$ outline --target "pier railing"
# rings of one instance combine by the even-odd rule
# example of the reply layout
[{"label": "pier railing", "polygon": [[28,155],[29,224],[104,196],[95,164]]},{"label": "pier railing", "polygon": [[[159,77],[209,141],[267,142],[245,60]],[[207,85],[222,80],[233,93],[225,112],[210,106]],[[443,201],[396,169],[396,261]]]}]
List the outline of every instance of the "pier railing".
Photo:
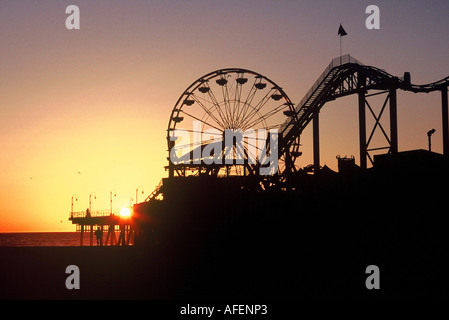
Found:
[{"label": "pier railing", "polygon": [[[99,210],[90,212],[90,217],[101,217],[114,215],[118,215],[120,214],[120,210],[116,209],[114,210],[112,210],[112,212],[109,210]],[[79,211],[77,212],[71,212],[69,215],[70,218],[79,218],[88,217],[86,211]]]}]

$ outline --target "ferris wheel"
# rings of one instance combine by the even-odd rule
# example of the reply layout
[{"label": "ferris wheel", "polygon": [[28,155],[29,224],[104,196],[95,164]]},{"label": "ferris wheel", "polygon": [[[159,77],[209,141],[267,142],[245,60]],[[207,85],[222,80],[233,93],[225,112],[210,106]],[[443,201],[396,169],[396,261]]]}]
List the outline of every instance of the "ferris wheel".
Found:
[{"label": "ferris wheel", "polygon": [[266,168],[265,172],[270,175],[282,173],[289,165],[293,164],[298,153],[299,140],[291,146],[295,152],[287,152],[283,154],[276,154],[278,141],[282,138],[280,134],[281,126],[287,121],[293,121],[296,115],[293,103],[281,87],[267,77],[253,71],[237,68],[229,68],[215,71],[203,76],[191,84],[181,95],[172,110],[168,126],[167,137],[169,156],[169,176],[209,175],[218,176],[235,176],[258,175],[262,168]]}]

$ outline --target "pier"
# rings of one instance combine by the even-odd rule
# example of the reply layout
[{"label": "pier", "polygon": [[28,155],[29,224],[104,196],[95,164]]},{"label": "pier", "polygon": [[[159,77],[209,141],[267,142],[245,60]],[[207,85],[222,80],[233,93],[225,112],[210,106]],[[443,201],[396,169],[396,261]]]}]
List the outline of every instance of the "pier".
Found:
[{"label": "pier", "polygon": [[[127,216],[121,215],[119,210],[102,210],[89,212],[87,211],[71,212],[69,219],[73,224],[76,224],[76,231],[80,233],[80,246],[83,246],[84,242],[84,232],[89,232],[89,243],[91,247],[93,245],[94,233],[98,227],[101,231],[101,243],[106,246],[109,245],[126,246],[134,244],[134,237],[133,218],[131,215]],[[106,234],[106,238],[104,241],[104,234]],[[119,234],[117,239],[117,233]]]},{"label": "pier", "polygon": [[[341,288],[348,284],[343,293],[349,297],[374,297],[354,275],[361,274],[374,262],[381,270],[388,270],[385,297],[436,297],[447,293],[445,280],[447,241],[446,204],[449,149],[448,98],[449,77],[424,85],[413,85],[407,72],[400,78],[378,68],[365,65],[347,54],[332,60],[301,101],[294,105],[282,88],[265,76],[246,69],[231,68],[214,71],[193,82],[181,95],[172,111],[167,131],[168,174],[142,203],[136,202],[130,211],[112,210],[112,191],[110,195],[110,210],[91,211],[91,193],[89,197],[89,210],[70,213],[70,219],[80,233],[80,246],[87,231],[92,247],[96,229],[103,230],[104,245],[126,246],[135,244],[135,250],[103,250],[82,250],[96,259],[106,254],[114,263],[124,263],[132,280],[123,283],[136,283],[144,298],[173,297],[183,299],[233,296],[239,288],[243,297],[289,298],[294,297],[341,297]],[[414,93],[441,93],[442,154],[420,149],[402,151],[398,146],[398,90]],[[353,138],[358,140],[359,157],[338,157],[338,173],[320,162],[320,112],[328,102],[352,95],[359,128]],[[302,167],[296,161],[302,154],[300,137],[307,126],[312,126],[312,164]],[[277,154],[276,172],[261,173],[260,169],[275,162],[268,158]],[[226,144],[226,132],[231,129],[238,133]],[[401,287],[411,279],[421,279],[418,283]],[[271,129],[277,129],[277,139],[271,139]],[[121,270],[109,278],[122,279]],[[103,264],[97,264],[99,274],[103,275]],[[294,252],[300,252],[303,259],[295,259]]]}]

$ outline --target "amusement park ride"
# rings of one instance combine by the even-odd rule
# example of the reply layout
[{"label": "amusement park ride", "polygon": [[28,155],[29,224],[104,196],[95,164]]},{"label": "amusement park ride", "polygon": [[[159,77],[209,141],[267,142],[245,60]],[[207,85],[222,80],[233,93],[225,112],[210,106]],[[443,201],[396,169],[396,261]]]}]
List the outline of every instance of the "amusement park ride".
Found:
[{"label": "amusement park ride", "polygon": [[[299,156],[300,136],[311,121],[313,128],[314,170],[318,171],[320,167],[319,132],[319,114],[322,107],[329,101],[352,94],[358,94],[360,153],[360,168],[367,169],[367,160],[374,164],[370,151],[384,149],[389,153],[394,154],[398,152],[397,131],[397,106],[396,93],[398,89],[416,93],[423,92],[441,91],[442,97],[443,139],[443,155],[449,155],[448,107],[447,92],[449,77],[426,85],[411,85],[409,72],[401,79],[378,68],[364,65],[349,55],[345,55],[332,60],[301,101],[295,106],[281,87],[266,77],[248,70],[235,68],[219,70],[208,74],[198,79],[185,90],[173,108],[170,118],[167,137],[169,150],[188,147],[192,150],[207,145],[209,141],[200,141],[196,143],[176,143],[172,133],[178,130],[203,135],[212,128],[218,130],[216,142],[222,141],[224,131],[228,129],[245,131],[249,129],[262,129],[266,130],[277,129],[278,135],[278,153],[280,165],[276,176],[281,179],[296,171],[295,160]],[[206,173],[212,175],[257,175],[257,168],[261,163],[250,164],[252,142],[249,138],[248,144],[243,143],[245,160],[242,164],[222,165],[207,171],[208,164],[188,156],[187,161],[177,164],[170,161],[168,166],[169,177],[178,176],[197,175]],[[366,98],[376,95],[386,95],[379,115],[376,115]],[[375,130],[381,130],[385,137],[388,145],[380,148],[369,148]],[[380,123],[383,112],[389,103],[390,131],[389,137]],[[376,118],[368,139],[366,139],[366,109]],[[263,148],[270,148],[269,141],[265,144],[257,145],[257,152],[261,153]],[[201,127],[193,131],[192,124],[195,120],[201,122]]]},{"label": "amusement park ride", "polygon": [[[221,69],[202,76],[194,82],[181,94],[171,113],[167,131],[168,153],[168,175],[145,201],[134,205],[132,216],[120,230],[128,232],[126,245],[130,243],[131,236],[136,240],[151,230],[166,213],[158,213],[164,205],[175,202],[182,203],[179,198],[194,194],[191,189],[210,191],[215,188],[242,203],[240,193],[247,192],[264,197],[264,193],[272,190],[289,191],[301,189],[301,183],[298,179],[305,171],[294,164],[301,153],[300,137],[305,128],[311,123],[313,128],[313,166],[310,171],[318,177],[320,172],[319,119],[320,110],[327,102],[355,93],[358,97],[359,142],[360,172],[364,172],[375,163],[373,153],[382,150],[393,157],[398,155],[397,90],[403,90],[415,93],[441,91],[442,116],[443,156],[449,156],[448,96],[449,77],[427,85],[415,85],[411,83],[410,74],[406,72],[401,79],[381,69],[363,64],[349,55],[334,58],[300,102],[296,106],[278,84],[257,72],[238,68]],[[72,223],[94,227],[108,225],[111,231],[115,224],[121,225],[120,219],[105,217],[95,217],[93,212],[91,217],[71,217]],[[377,95],[385,97],[378,114],[366,98]],[[385,137],[386,145],[372,148],[372,138],[378,130]],[[268,158],[272,159],[275,154],[277,164],[270,174],[260,174],[260,169],[270,165]],[[389,110],[389,130],[385,130],[381,121],[385,108]],[[374,126],[367,132],[366,114],[374,117]],[[232,132],[230,144],[225,138],[228,132]],[[192,211],[192,208],[183,207],[177,210]],[[98,219],[110,219],[103,222]]]}]

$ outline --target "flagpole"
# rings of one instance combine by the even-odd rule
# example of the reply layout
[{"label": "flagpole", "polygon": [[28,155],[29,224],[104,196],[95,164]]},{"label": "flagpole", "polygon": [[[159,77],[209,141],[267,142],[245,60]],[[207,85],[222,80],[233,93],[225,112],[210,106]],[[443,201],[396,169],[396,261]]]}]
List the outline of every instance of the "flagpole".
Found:
[{"label": "flagpole", "polygon": [[340,34],[340,66],[342,63],[342,37]]},{"label": "flagpole", "polygon": [[340,22],[340,26],[338,30],[338,34],[340,37],[340,66],[342,63],[342,36],[343,36],[347,35],[346,31],[344,29],[341,24]]}]

